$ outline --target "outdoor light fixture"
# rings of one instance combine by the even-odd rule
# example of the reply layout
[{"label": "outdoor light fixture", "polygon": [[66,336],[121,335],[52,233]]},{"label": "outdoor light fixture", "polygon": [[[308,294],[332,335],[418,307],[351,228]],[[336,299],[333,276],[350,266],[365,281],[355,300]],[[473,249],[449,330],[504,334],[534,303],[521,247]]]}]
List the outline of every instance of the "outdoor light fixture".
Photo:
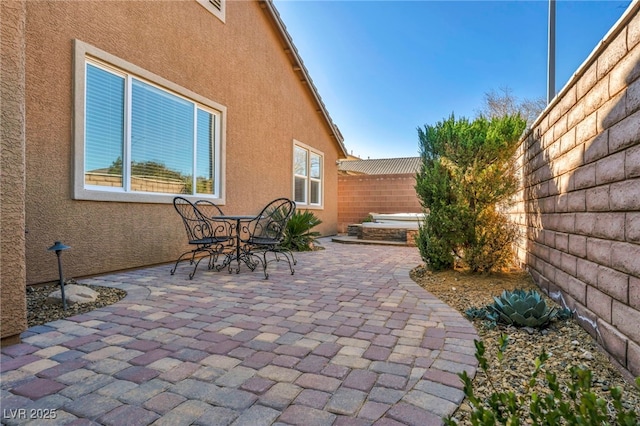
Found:
[{"label": "outdoor light fixture", "polygon": [[55,251],[57,256],[59,273],[59,283],[61,290],[61,294],[63,305],[63,309],[66,310],[67,308],[66,300],[65,296],[64,283],[62,268],[60,253],[65,250],[72,248],[65,245],[60,241],[56,241],[53,246],[49,247],[47,251]]}]

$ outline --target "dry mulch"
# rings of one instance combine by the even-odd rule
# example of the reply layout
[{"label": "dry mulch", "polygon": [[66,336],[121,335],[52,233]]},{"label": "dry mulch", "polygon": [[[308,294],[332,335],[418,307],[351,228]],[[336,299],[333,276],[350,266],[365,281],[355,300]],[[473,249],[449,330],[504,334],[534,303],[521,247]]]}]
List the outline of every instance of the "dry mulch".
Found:
[{"label": "dry mulch", "polygon": [[[493,328],[481,320],[473,321],[480,338],[484,342],[489,366],[488,372],[492,382],[498,392],[512,391],[517,395],[529,394],[526,385],[534,368],[534,359],[544,350],[551,355],[542,370],[557,373],[559,383],[563,386],[570,382],[570,367],[578,366],[590,369],[592,373],[592,390],[598,398],[603,398],[612,409],[609,389],[619,387],[623,392],[623,406],[640,414],[640,391],[612,363],[593,338],[572,319],[563,321],[554,320],[546,329],[525,329],[500,325]],[[480,308],[492,303],[493,297],[501,294],[503,290],[526,289],[538,289],[527,273],[522,271],[484,275],[473,274],[458,270],[433,273],[421,266],[411,272],[411,278],[428,291],[463,314],[468,309],[473,307]],[[473,381],[475,395],[482,400],[489,397],[493,391],[485,373],[479,369]],[[463,425],[471,424],[469,417],[471,408],[466,397],[453,418]],[[503,333],[509,335],[509,343],[502,363],[497,360],[498,338]],[[547,390],[546,384],[539,382],[535,391]],[[541,292],[549,306],[558,306]],[[526,425],[527,419],[523,418],[522,422]],[[612,416],[611,423],[616,424]]]}]

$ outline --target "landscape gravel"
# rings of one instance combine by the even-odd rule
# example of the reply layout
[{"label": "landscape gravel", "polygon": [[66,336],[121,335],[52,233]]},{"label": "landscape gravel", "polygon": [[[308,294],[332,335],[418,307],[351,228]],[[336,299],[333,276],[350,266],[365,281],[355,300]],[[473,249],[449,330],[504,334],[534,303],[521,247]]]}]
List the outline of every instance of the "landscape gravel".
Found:
[{"label": "landscape gravel", "polygon": [[[612,362],[595,340],[573,319],[562,321],[555,320],[543,330],[512,327],[501,325],[492,328],[480,319],[474,321],[479,337],[484,342],[489,363],[488,376],[480,368],[473,381],[475,395],[481,399],[487,399],[493,391],[490,381],[498,392],[512,391],[518,396],[524,396],[532,391],[541,392],[549,390],[543,380],[539,380],[535,389],[527,389],[526,385],[534,368],[535,357],[543,351],[549,353],[550,357],[542,369],[556,374],[561,388],[571,382],[570,367],[577,366],[590,369],[592,373],[592,390],[598,398],[604,399],[613,414],[610,393],[611,387],[620,387],[623,393],[622,401],[625,409],[633,409],[640,415],[640,389],[636,388],[630,376],[626,376]],[[473,274],[458,270],[433,273],[422,266],[414,269],[410,275],[416,282],[428,291],[463,314],[468,309],[473,307],[480,308],[492,303],[493,297],[501,294],[503,290],[513,290],[517,288],[527,290],[534,289],[539,290],[528,273],[520,271],[485,275]],[[460,425],[469,425],[471,406],[466,398],[453,417]],[[502,363],[497,358],[499,337],[502,333],[509,335],[509,342]],[[541,292],[548,306],[559,306]],[[525,417],[520,420],[526,425],[530,420]],[[616,424],[615,419],[610,417],[611,424]]]},{"label": "landscape gravel", "polygon": [[[60,288],[58,283],[50,284],[46,284],[27,286],[27,319],[28,327],[39,325],[76,315],[88,312],[117,302],[126,296],[126,292],[120,289],[99,286],[87,285],[86,286],[98,292],[98,297],[94,302],[86,303],[67,304],[67,310],[64,309],[61,301],[53,301],[49,300],[49,295]],[[64,283],[79,285],[73,279],[69,279]]]}]

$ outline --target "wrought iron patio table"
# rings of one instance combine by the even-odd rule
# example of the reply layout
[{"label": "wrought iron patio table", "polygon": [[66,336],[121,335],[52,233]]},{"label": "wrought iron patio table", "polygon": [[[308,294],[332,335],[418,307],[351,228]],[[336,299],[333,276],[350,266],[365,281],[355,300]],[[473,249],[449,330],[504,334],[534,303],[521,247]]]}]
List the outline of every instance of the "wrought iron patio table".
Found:
[{"label": "wrought iron patio table", "polygon": [[223,263],[216,267],[218,271],[228,266],[230,274],[233,270],[232,262],[237,261],[236,273],[239,273],[240,269],[240,262],[243,262],[253,271],[257,265],[254,261],[251,260],[251,253],[242,249],[241,244],[241,222],[249,222],[257,217],[254,215],[223,215],[221,216],[215,216],[210,219],[235,222],[235,225],[231,225],[233,234],[232,237],[236,249],[228,253]]}]

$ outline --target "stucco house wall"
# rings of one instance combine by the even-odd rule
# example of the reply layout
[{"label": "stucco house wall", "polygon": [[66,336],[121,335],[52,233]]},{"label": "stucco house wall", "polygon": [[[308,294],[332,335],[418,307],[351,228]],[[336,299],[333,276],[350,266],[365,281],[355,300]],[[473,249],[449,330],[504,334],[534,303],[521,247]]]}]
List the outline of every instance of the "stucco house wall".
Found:
[{"label": "stucco house wall", "polygon": [[371,212],[380,213],[419,213],[423,211],[416,194],[415,187],[415,173],[413,174],[350,175],[339,175],[338,180],[338,232],[343,233],[347,231],[347,225],[361,223]]},{"label": "stucco house wall", "polygon": [[553,298],[574,311],[577,319],[623,368],[635,376],[640,374],[640,3],[634,2],[627,11],[534,124],[532,130],[522,141],[517,156],[522,186],[511,217],[520,224],[524,236],[519,245],[519,258],[528,268],[537,284]]},{"label": "stucco house wall", "polygon": [[24,165],[25,141],[25,92],[24,69],[25,65],[24,46],[25,18],[25,1],[4,2],[0,3],[0,23],[1,59],[0,104],[1,139],[0,162],[0,224],[0,325],[1,337],[10,339],[9,343],[16,343],[16,335],[26,327],[26,302],[25,233],[25,214],[24,210],[25,190],[25,169]]},{"label": "stucco house wall", "polygon": [[[84,99],[78,92],[78,51],[106,55],[223,106],[222,195],[218,202],[226,214],[257,214],[268,201],[280,197],[294,198],[293,159],[294,140],[323,154],[323,205],[312,210],[324,223],[317,229],[324,234],[337,233],[337,160],[346,156],[341,135],[329,117],[272,3],[265,1],[226,1],[224,23],[195,0],[175,2],[94,2],[74,1],[2,2],[3,20],[3,103],[6,85],[14,86],[6,74],[15,72],[4,59],[23,56],[24,102],[8,100],[12,120],[24,113],[24,159],[20,159],[20,121],[5,130],[5,106],[3,105],[3,178],[2,338],[12,332],[4,321],[5,313],[24,319],[24,307],[15,316],[8,300],[24,301],[24,285],[52,281],[58,278],[56,256],[46,249],[58,240],[72,248],[62,254],[65,277],[78,277],[174,261],[187,247],[183,225],[168,197],[151,199],[145,194],[139,200],[101,201],[79,198],[74,190],[76,161],[84,155],[78,147],[78,125],[74,110]],[[5,161],[17,161],[9,178],[16,183],[24,182],[25,192],[5,193]],[[9,27],[4,15],[22,6],[24,19]],[[17,264],[6,268],[5,240],[19,248],[10,254]],[[21,41],[5,40],[5,33],[17,32],[21,24],[24,28]],[[16,141],[15,150],[5,154],[5,131]],[[4,215],[9,206],[16,211],[14,216]],[[25,325],[20,318],[18,329]]]}]

